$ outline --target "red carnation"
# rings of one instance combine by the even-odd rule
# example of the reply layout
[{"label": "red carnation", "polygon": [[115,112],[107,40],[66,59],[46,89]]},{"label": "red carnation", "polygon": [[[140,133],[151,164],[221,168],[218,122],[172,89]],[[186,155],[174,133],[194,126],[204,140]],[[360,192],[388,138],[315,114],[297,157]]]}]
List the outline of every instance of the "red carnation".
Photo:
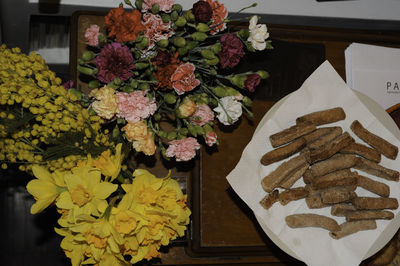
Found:
[{"label": "red carnation", "polygon": [[227,34],[222,36],[220,40],[221,44],[221,50],[219,54],[220,63],[222,68],[232,68],[236,66],[240,61],[243,56],[244,56],[243,45],[240,39],[235,36],[237,35],[233,34]]},{"label": "red carnation", "polygon": [[250,92],[254,92],[255,87],[258,86],[261,80],[261,77],[257,74],[249,74],[244,82],[244,87],[250,91]]},{"label": "red carnation", "polygon": [[200,22],[205,23],[209,22],[212,16],[213,12],[211,5],[208,2],[201,0],[192,5],[194,6],[192,8],[192,13],[194,14],[196,22],[198,23]]}]

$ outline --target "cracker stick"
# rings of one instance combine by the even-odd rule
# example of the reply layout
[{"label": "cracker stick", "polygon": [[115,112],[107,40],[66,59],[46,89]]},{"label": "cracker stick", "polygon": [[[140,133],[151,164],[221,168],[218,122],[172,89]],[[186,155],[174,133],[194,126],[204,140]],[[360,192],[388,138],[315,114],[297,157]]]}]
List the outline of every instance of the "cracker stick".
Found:
[{"label": "cracker stick", "polygon": [[339,231],[340,227],[337,222],[333,219],[329,217],[321,215],[309,213],[305,213],[303,214],[296,214],[290,215],[285,218],[285,220],[288,226],[292,228],[317,227],[318,227],[331,231]]},{"label": "cracker stick", "polygon": [[332,206],[331,211],[331,215],[336,216],[344,216],[349,212],[357,210],[353,205],[345,203],[340,203]]},{"label": "cracker stick", "polygon": [[323,203],[328,204],[334,204],[344,202],[346,202],[357,197],[357,194],[353,191],[349,191],[346,189],[339,188],[335,189],[331,189],[321,192],[321,198]]},{"label": "cracker stick", "polygon": [[308,208],[313,209],[322,208],[330,206],[329,204],[326,204],[322,202],[322,200],[321,195],[317,194],[309,196],[305,199]]},{"label": "cracker stick", "polygon": [[328,134],[328,133],[337,128],[341,128],[339,127],[321,127],[301,137],[305,139],[307,144],[309,144],[315,141],[324,135]]},{"label": "cracker stick", "polygon": [[272,205],[278,201],[279,197],[279,191],[277,190],[275,190],[265,196],[260,202],[260,203],[264,208],[264,209],[268,210]]},{"label": "cracker stick", "polygon": [[316,176],[311,184],[314,189],[322,189],[335,186],[353,185],[357,184],[357,179],[358,175],[356,172],[352,172],[350,169],[346,168],[347,169],[342,169],[332,172],[329,173],[325,175],[317,177]]},{"label": "cracker stick", "polygon": [[330,232],[330,236],[335,239],[339,239],[352,234],[356,233],[360,231],[368,230],[372,230],[377,228],[375,220],[359,220],[361,221],[346,222],[340,225],[340,230],[334,231],[334,230]]},{"label": "cracker stick", "polygon": [[390,220],[394,218],[394,214],[392,212],[388,211],[376,211],[372,210],[374,211],[359,211],[349,212],[345,215],[346,217],[346,221],[365,220],[375,220],[379,219]]},{"label": "cracker stick", "polygon": [[378,151],[385,156],[390,159],[394,159],[397,157],[398,151],[398,147],[392,144],[380,137],[367,130],[367,129],[363,127],[361,123],[357,120],[355,120],[351,125],[351,130],[360,138]]},{"label": "cracker stick", "polygon": [[382,166],[374,162],[364,158],[360,157],[358,157],[355,164],[354,168],[365,172],[373,175],[379,177],[392,181],[399,181],[399,172]]},{"label": "cracker stick", "polygon": [[312,174],[310,169],[309,168],[304,172],[303,176],[303,180],[305,184],[310,184],[314,178]]},{"label": "cracker stick", "polygon": [[308,196],[308,191],[303,187],[299,187],[297,188],[291,189],[284,191],[279,194],[279,200],[282,205],[287,205],[289,202],[298,200],[304,198]]},{"label": "cracker stick", "polygon": [[376,150],[365,145],[358,143],[352,143],[340,150],[341,153],[347,153],[354,154],[358,155],[375,162],[378,163],[381,161],[381,154]]},{"label": "cracker stick", "polygon": [[332,140],[326,143],[322,146],[319,148],[314,150],[310,150],[309,159],[309,163],[313,163],[327,159],[331,157],[335,154],[340,150],[348,145],[353,142],[354,142],[354,140],[347,131]]},{"label": "cracker stick", "polygon": [[298,155],[285,162],[284,162],[273,171],[265,177],[263,179],[261,183],[263,188],[266,192],[270,192],[278,186],[281,182],[283,180],[299,167],[307,163],[304,155]]},{"label": "cracker stick", "polygon": [[354,166],[356,162],[356,156],[351,154],[337,154],[326,160],[318,162],[314,164],[310,167],[311,173],[315,176],[321,176],[334,171],[347,168],[350,168]]},{"label": "cracker stick", "polygon": [[304,123],[298,124],[271,135],[270,138],[271,145],[275,148],[284,144],[291,142],[291,141],[315,130],[316,126],[311,123],[306,122],[308,123]]},{"label": "cracker stick", "polygon": [[316,125],[321,125],[335,122],[346,119],[346,115],[344,111],[341,107],[337,107],[335,108],[327,109],[307,114],[296,119],[296,123],[300,123],[306,121],[311,122]]},{"label": "cracker stick", "polygon": [[352,204],[358,209],[363,210],[371,210],[390,209],[397,209],[398,207],[398,202],[396,198],[385,198],[365,197],[357,197],[352,200]]},{"label": "cracker stick", "polygon": [[327,133],[328,134],[323,135],[314,141],[310,143],[306,144],[309,149],[317,149],[321,147],[325,144],[331,141],[337,137],[338,136],[342,134],[342,128],[340,127],[332,127],[332,130]]},{"label": "cracker stick", "polygon": [[358,185],[363,188],[380,196],[385,197],[389,197],[390,193],[390,187],[387,185],[383,183],[376,181],[364,176],[360,175],[358,175],[357,177],[358,183]]},{"label": "cracker stick", "polygon": [[289,157],[295,153],[296,153],[305,147],[306,143],[305,139],[301,138],[299,138],[285,146],[280,147],[276,149],[270,151],[263,155],[260,162],[264,165],[268,165],[279,161]]},{"label": "cracker stick", "polygon": [[309,164],[307,163],[303,163],[305,164],[299,167],[288,175],[288,177],[282,181],[279,185],[279,187],[286,189],[290,189],[294,183],[298,180],[309,167]]}]

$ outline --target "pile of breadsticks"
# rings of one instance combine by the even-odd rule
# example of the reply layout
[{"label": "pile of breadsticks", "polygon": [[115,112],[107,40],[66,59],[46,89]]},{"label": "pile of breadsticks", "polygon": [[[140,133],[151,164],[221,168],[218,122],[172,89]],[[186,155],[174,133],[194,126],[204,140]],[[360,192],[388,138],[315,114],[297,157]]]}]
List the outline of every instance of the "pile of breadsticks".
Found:
[{"label": "pile of breadsticks", "polygon": [[[331,216],[343,216],[347,221],[339,225],[337,221],[331,217],[310,213],[294,214],[286,217],[286,223],[290,228],[319,227],[328,230],[331,237],[335,239],[339,239],[362,230],[371,230],[376,228],[376,219],[393,219],[394,215],[390,210],[398,209],[398,202],[396,198],[391,198],[389,185],[362,175],[363,172],[391,181],[399,182],[399,172],[380,165],[381,155],[393,160],[397,157],[398,147],[369,131],[357,120],[352,122],[350,129],[363,143],[356,142],[349,132],[344,132],[340,126],[321,126],[346,119],[346,114],[342,108],[338,107],[308,114],[297,118],[295,125],[274,134],[269,137],[271,144],[274,149],[266,153],[260,160],[262,165],[267,165],[287,159],[261,180],[262,187],[268,194],[259,202],[265,209],[269,209],[276,202],[285,205],[292,201],[304,199],[310,209],[323,208],[327,207],[331,208]],[[358,186],[377,195],[373,197],[360,197],[355,193]],[[302,177],[306,186],[292,188],[294,183]]]}]

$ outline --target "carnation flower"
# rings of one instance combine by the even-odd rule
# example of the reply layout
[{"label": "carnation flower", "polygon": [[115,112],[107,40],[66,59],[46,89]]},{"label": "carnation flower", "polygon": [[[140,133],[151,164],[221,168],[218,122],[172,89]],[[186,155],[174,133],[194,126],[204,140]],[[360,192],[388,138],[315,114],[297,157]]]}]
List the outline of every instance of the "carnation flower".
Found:
[{"label": "carnation flower", "polygon": [[118,107],[116,95],[114,89],[108,86],[104,86],[103,88],[97,89],[92,90],[88,96],[93,97],[98,101],[94,101],[91,106],[94,111],[101,117],[105,118],[106,119],[110,119],[114,117],[114,116],[118,111]]},{"label": "carnation flower", "polygon": [[225,125],[230,125],[234,123],[239,119],[242,114],[242,107],[240,102],[236,101],[235,97],[233,96],[228,96],[221,98],[217,107],[213,109],[214,111],[218,113],[217,117],[219,121]]},{"label": "carnation flower", "polygon": [[100,32],[99,31],[100,27],[97,25],[90,25],[90,27],[86,29],[85,35],[84,35],[87,41],[86,44],[90,46],[98,46],[98,37],[100,36]]},{"label": "carnation flower", "polygon": [[139,152],[143,152],[145,155],[149,155],[149,156],[154,154],[156,149],[154,141],[154,137],[153,133],[149,130],[145,122],[143,120],[135,123],[129,123],[121,129],[125,133],[128,140],[132,142],[132,145],[135,150]]},{"label": "carnation flower", "polygon": [[208,133],[207,131],[205,138],[205,142],[207,145],[211,147],[212,146],[217,142],[217,134],[213,131],[209,131]]},{"label": "carnation flower", "polygon": [[192,90],[199,85],[200,85],[200,80],[196,79],[194,74],[195,66],[191,63],[184,63],[186,64],[181,64],[175,71],[171,77],[172,86],[175,90],[178,95],[182,95],[184,93]]},{"label": "carnation flower", "polygon": [[[158,82],[155,87],[155,89],[169,90],[173,90],[172,84],[171,77],[174,73],[180,64],[178,58],[178,53],[176,53],[172,58],[170,55],[168,51],[166,51],[164,55],[160,55],[160,59],[154,59],[157,60],[153,63],[158,66],[157,70],[158,71],[154,73],[154,75]],[[169,60],[168,64],[166,62]],[[159,55],[160,51],[158,51]],[[169,58],[167,58],[168,56],[169,54]]]},{"label": "carnation flower", "polygon": [[133,123],[137,122],[142,119],[144,119],[154,114],[157,108],[154,97],[151,101],[145,96],[148,91],[134,91],[130,93],[120,92],[117,93],[118,109],[119,110],[118,117],[123,117],[129,122]]},{"label": "carnation flower", "polygon": [[174,3],[174,0],[144,0],[142,4],[142,12],[146,12],[148,10],[152,9],[153,5],[158,4],[159,6],[160,11],[166,12],[167,13],[171,12],[171,9]]},{"label": "carnation flower", "polygon": [[249,24],[249,28],[250,36],[249,36],[247,41],[251,42],[253,48],[257,50],[263,50],[266,48],[266,44],[265,40],[269,37],[269,33],[267,32],[267,28],[265,24],[257,24],[258,20],[258,16],[253,16],[250,20]]},{"label": "carnation flower", "polygon": [[196,150],[200,149],[200,145],[195,138],[191,137],[187,138],[186,138],[178,140],[174,140],[169,143],[169,147],[166,151],[166,156],[169,157],[176,157],[176,161],[188,161],[195,157],[196,153]]},{"label": "carnation flower", "polygon": [[202,105],[197,105],[195,110],[193,114],[191,115],[190,119],[193,124],[197,125],[202,126],[214,120],[214,113],[211,109],[207,104],[200,104]]},{"label": "carnation flower", "polygon": [[226,23],[222,22],[227,18],[228,14],[228,11],[224,4],[219,3],[218,0],[206,0],[210,5],[212,9],[212,13],[210,29],[210,34],[214,35],[215,34],[226,29]]},{"label": "carnation flower", "polygon": [[257,74],[249,74],[244,82],[244,87],[250,91],[250,92],[254,92],[256,86],[258,86],[261,80],[261,77]]},{"label": "carnation flower", "polygon": [[243,56],[244,56],[243,46],[242,42],[238,37],[237,39],[236,35],[231,33],[232,34],[227,34],[222,36],[220,40],[221,44],[221,50],[219,54],[220,63],[222,68],[232,68],[238,64]]},{"label": "carnation flower", "polygon": [[117,42],[122,42],[135,41],[137,36],[139,35],[142,30],[143,32],[145,28],[141,22],[141,12],[136,9],[132,10],[132,12],[125,12],[122,6],[113,9],[109,12],[105,18],[105,24],[108,31],[108,37],[116,37]]},{"label": "carnation flower", "polygon": [[68,90],[74,87],[74,82],[72,80],[68,80],[68,81],[62,84],[62,85],[66,91],[67,90]]},{"label": "carnation flower", "polygon": [[171,63],[171,54],[166,50],[159,50],[158,52],[157,50],[157,55],[153,58],[152,59],[153,64],[159,67],[164,67]]},{"label": "carnation flower", "polygon": [[185,97],[181,104],[179,106],[177,112],[179,117],[181,118],[185,118],[191,116],[194,112],[196,107],[196,103],[188,97]]},{"label": "carnation flower", "polygon": [[97,78],[104,83],[108,83],[112,81],[116,78],[118,78],[124,81],[130,78],[133,74],[130,70],[135,68],[133,61],[133,57],[128,47],[123,46],[119,43],[112,43],[104,46],[100,53],[94,60],[94,62],[98,70]]},{"label": "carnation flower", "polygon": [[211,6],[208,2],[201,0],[192,5],[194,6],[192,8],[192,13],[194,14],[196,22],[200,22],[205,23],[209,22],[213,14],[213,11]]},{"label": "carnation flower", "polygon": [[162,21],[161,17],[159,15],[155,15],[150,13],[147,13],[143,15],[143,23],[145,27],[144,33],[142,34],[149,39],[149,44],[148,49],[151,49],[154,45],[154,44],[162,39],[167,39],[173,35],[174,33],[170,25],[170,23],[166,23]]}]

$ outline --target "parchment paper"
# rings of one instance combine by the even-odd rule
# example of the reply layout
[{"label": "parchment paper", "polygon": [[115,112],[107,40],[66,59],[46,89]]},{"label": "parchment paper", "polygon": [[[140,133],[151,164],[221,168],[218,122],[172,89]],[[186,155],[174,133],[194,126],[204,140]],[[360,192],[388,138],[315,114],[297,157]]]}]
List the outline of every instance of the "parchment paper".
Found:
[{"label": "parchment paper", "polygon": [[[285,216],[296,213],[314,213],[330,216],[330,208],[314,209],[308,209],[304,200],[294,201],[285,206],[276,203],[269,210],[265,210],[258,202],[267,194],[261,187],[261,179],[275,169],[281,162],[274,163],[268,166],[263,166],[259,163],[262,155],[273,149],[269,141],[269,136],[295,124],[295,118],[308,113],[338,106],[342,107],[346,113],[346,120],[327,125],[330,126],[340,126],[351,134],[357,142],[364,143],[350,129],[351,122],[358,119],[365,128],[400,147],[400,142],[369,110],[346,84],[336,72],[327,60],[305,81],[301,87],[286,98],[267,119],[262,120],[251,140],[244,150],[241,158],[238,164],[226,178],[235,191],[254,212],[264,230],[273,241],[286,252],[309,265],[358,265],[367,255],[375,253],[392,237],[399,227],[399,209],[394,211],[395,219],[390,221],[377,220],[377,230],[362,231],[339,240],[331,239],[328,231],[318,228],[291,229],[285,224]],[[390,197],[400,198],[400,186],[398,182],[389,181],[358,171],[363,175],[390,186]],[[400,155],[395,161],[382,156],[381,165],[400,171]],[[361,188],[357,188],[356,193],[360,196],[378,196]],[[305,186],[301,178],[295,183],[293,187]],[[340,224],[346,220],[342,217],[333,217]]]}]

